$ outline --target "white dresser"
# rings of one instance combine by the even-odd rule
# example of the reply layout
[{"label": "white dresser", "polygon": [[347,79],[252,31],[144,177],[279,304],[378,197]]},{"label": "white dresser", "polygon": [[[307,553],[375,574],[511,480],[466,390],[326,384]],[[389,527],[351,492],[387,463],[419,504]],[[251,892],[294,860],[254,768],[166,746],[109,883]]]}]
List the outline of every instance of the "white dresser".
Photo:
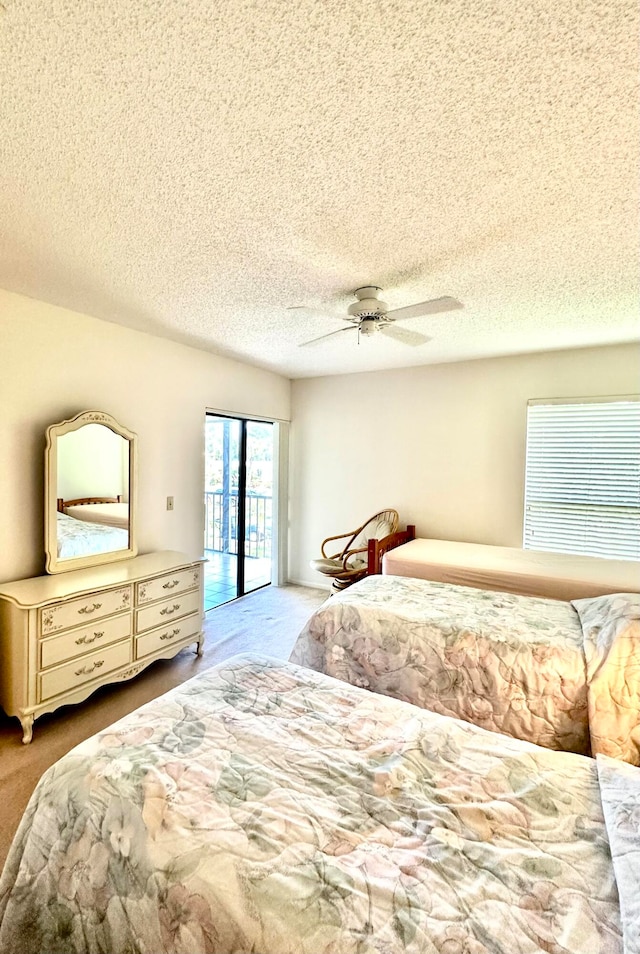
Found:
[{"label": "white dresser", "polygon": [[34,718],[68,704],[81,702],[100,686],[132,678],[157,658],[169,658],[188,645],[196,643],[198,656],[203,652],[203,560],[194,561],[180,553],[168,551],[142,555],[123,562],[23,580],[0,585],[0,704],[8,715],[18,717],[23,727],[23,743],[31,742]]}]

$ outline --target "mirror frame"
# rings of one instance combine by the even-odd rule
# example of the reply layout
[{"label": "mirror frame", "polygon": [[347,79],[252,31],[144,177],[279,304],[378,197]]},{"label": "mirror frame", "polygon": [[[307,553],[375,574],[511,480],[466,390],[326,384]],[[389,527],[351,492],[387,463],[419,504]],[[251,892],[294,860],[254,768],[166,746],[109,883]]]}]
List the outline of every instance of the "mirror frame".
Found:
[{"label": "mirror frame", "polygon": [[[45,548],[47,573],[53,574],[130,559],[137,554],[136,531],[137,439],[136,434],[119,423],[109,414],[99,411],[85,411],[68,420],[48,426],[46,433],[45,465]],[[57,475],[58,453],[57,443],[58,438],[88,424],[102,424],[127,441],[129,446],[129,547],[124,549],[60,560],[57,554]]]}]

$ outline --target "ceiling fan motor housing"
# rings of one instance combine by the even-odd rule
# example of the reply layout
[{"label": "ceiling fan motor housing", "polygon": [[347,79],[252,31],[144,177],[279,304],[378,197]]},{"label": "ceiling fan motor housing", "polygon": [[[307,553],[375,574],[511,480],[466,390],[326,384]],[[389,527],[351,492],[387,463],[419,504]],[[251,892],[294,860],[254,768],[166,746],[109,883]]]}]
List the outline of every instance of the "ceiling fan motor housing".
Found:
[{"label": "ceiling fan motor housing", "polygon": [[387,303],[380,300],[376,295],[381,289],[376,286],[365,286],[356,290],[355,295],[359,299],[348,307],[348,314],[358,319],[380,317],[384,316],[388,309]]}]

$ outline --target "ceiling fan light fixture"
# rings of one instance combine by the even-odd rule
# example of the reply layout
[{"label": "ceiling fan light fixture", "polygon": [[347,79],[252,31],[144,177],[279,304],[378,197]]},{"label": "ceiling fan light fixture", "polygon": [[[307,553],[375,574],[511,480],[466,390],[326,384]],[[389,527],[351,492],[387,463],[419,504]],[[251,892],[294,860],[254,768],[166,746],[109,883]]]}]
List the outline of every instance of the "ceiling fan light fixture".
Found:
[{"label": "ceiling fan light fixture", "polygon": [[373,317],[367,317],[360,320],[359,329],[360,334],[367,337],[376,334],[378,321]]}]

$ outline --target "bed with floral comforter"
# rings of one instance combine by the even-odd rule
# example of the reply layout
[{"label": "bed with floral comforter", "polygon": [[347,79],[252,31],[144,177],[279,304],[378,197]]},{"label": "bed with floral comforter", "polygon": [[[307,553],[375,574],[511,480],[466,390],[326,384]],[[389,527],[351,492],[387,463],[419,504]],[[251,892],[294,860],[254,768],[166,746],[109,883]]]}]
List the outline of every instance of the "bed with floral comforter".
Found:
[{"label": "bed with floral comforter", "polygon": [[437,954],[638,954],[640,769],[609,759],[554,752],[366,691],[288,663],[252,656],[238,656],[196,677],[81,744],[44,774],[26,810],[0,881],[0,950],[18,954],[114,953],[123,954]]},{"label": "bed with floral comforter", "polygon": [[65,513],[57,513],[57,554],[59,559],[65,559],[102,553],[129,548],[129,533],[127,529],[78,519]]},{"label": "bed with floral comforter", "polygon": [[[310,618],[293,648],[291,661],[375,691],[553,749],[584,754],[602,752],[637,764],[640,760],[640,594],[621,594],[567,602],[401,577],[371,576],[328,599]],[[612,697],[620,703],[612,707]]]}]

